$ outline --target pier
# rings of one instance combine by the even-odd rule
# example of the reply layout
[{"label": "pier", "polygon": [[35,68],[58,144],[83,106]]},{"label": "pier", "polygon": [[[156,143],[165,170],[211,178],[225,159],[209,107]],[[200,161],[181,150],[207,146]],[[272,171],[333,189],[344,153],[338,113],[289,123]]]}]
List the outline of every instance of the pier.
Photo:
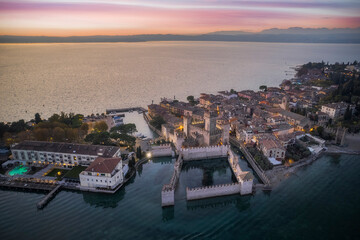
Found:
[{"label": "pier", "polygon": [[270,182],[269,180],[262,169],[258,166],[255,160],[250,153],[249,153],[244,144],[236,140],[235,138],[231,137],[230,138],[230,143],[239,148],[241,151],[245,156],[247,160],[250,164],[261,180],[266,186],[267,184],[267,189],[269,189]]},{"label": "pier", "polygon": [[142,113],[148,111],[144,108],[142,107],[130,107],[128,108],[111,109],[106,109],[106,114],[115,113],[120,113],[134,111],[139,111],[137,112]]},{"label": "pier", "polygon": [[10,189],[20,190],[45,191],[49,191],[53,190],[55,185],[53,184],[42,183],[30,182],[12,181],[3,180],[1,181],[0,182],[0,187]]},{"label": "pier", "polygon": [[57,185],[57,187],[56,187],[49,193],[39,202],[37,203],[37,207],[38,209],[42,209],[49,203],[51,199],[53,199],[60,190],[61,186],[62,185]]}]

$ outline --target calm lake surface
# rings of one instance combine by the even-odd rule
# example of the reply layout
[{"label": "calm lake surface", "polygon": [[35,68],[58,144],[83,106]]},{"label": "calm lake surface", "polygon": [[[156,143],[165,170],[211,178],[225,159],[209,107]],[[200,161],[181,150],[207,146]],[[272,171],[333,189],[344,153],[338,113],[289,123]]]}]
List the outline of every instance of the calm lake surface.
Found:
[{"label": "calm lake surface", "polygon": [[106,108],[113,108],[133,106],[147,106],[153,100],[157,103],[161,97],[177,98],[184,101],[188,95],[198,96],[202,92],[214,93],[220,90],[228,90],[232,88],[237,90],[258,89],[259,85],[278,86],[284,79],[293,77],[294,73],[293,67],[311,61],[347,62],[357,60],[360,55],[360,44],[318,44],[272,43],[216,42],[147,42],[145,43],[88,43],[60,44],[0,44],[0,121],[14,121],[20,119],[30,120],[38,111],[44,118],[61,111],[87,114],[104,112]]},{"label": "calm lake surface", "polygon": [[240,196],[236,195],[188,202],[185,199],[185,186],[195,186],[231,182],[231,172],[220,158],[211,165],[204,164],[205,169],[195,162],[184,166],[175,197],[175,207],[161,209],[161,188],[171,177],[174,159],[168,158],[155,159],[143,165],[132,182],[113,195],[62,191],[42,210],[37,210],[36,203],[45,195],[38,193],[29,193],[0,190],[0,213],[1,239],[278,239],[360,239],[360,209],[360,157],[351,155],[333,156],[325,155],[310,166],[302,169],[282,183],[270,193],[259,191],[252,196]]}]

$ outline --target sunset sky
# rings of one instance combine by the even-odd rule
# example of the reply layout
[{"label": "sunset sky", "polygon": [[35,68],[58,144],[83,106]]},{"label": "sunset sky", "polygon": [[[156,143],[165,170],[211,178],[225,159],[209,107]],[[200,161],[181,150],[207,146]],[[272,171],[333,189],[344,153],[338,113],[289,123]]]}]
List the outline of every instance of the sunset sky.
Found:
[{"label": "sunset sky", "polygon": [[325,27],[329,28],[360,27],[360,0],[254,0],[128,0],[4,0],[0,0],[0,35],[37,35],[55,36],[96,35],[119,35],[168,33],[175,34],[197,34],[218,31],[240,30],[255,32],[270,28],[307,27],[316,28]]}]

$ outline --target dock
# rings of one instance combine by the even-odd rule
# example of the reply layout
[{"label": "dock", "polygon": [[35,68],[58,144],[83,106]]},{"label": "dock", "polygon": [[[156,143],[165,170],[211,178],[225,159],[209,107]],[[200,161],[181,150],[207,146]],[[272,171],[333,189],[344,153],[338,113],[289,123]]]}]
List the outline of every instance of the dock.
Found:
[{"label": "dock", "polygon": [[57,185],[57,187],[56,187],[49,193],[39,202],[37,203],[37,207],[38,209],[42,209],[49,203],[51,199],[53,199],[60,190],[61,186],[62,185]]},{"label": "dock", "polygon": [[54,184],[50,184],[31,182],[12,181],[1,180],[3,181],[0,181],[0,187],[4,188],[17,190],[42,191],[49,191],[53,190],[55,185]]},{"label": "dock", "polygon": [[139,111],[137,112],[142,113],[148,111],[144,108],[142,107],[130,107],[128,108],[109,109],[106,109],[106,114],[115,113],[120,113],[134,111]]}]

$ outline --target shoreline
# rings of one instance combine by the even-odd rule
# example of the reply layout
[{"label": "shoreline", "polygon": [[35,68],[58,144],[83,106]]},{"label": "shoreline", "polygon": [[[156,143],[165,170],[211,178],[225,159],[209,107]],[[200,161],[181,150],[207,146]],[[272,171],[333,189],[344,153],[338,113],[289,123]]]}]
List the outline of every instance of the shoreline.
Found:
[{"label": "shoreline", "polygon": [[266,174],[270,180],[272,188],[276,188],[284,181],[292,175],[297,173],[295,172],[304,167],[308,166],[315,162],[323,156],[326,155],[335,155],[339,154],[356,155],[360,155],[360,151],[354,151],[346,149],[339,150],[333,148],[339,148],[341,147],[333,146],[329,146],[328,149],[322,151],[318,153],[300,161],[290,166],[283,166],[275,167],[271,170],[266,171]]}]

